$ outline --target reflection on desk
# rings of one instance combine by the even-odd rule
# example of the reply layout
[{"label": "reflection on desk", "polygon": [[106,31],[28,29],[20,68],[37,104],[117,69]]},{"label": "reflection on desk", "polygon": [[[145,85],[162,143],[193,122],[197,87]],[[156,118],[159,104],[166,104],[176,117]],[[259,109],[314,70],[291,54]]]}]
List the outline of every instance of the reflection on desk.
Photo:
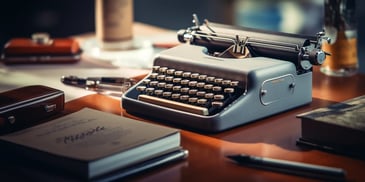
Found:
[{"label": "reflection on desk", "polygon": [[[204,135],[184,130],[182,132],[182,146],[189,150],[190,155],[187,161],[188,162],[165,166],[148,171],[128,178],[128,180],[136,180],[151,181],[155,180],[180,181],[311,181],[314,179],[244,167],[231,162],[225,157],[227,155],[241,153],[258,156],[267,157],[327,166],[341,168],[347,171],[346,179],[352,181],[365,181],[365,176],[362,169],[365,169],[365,161],[351,157],[329,153],[308,148],[302,148],[296,145],[296,141],[300,135],[300,120],[295,116],[299,113],[328,105],[338,101],[342,101],[342,97],[353,97],[365,94],[365,85],[360,86],[360,81],[365,79],[365,75],[357,75],[349,78],[327,78],[333,83],[343,80],[343,84],[344,89],[353,91],[343,96],[342,89],[332,91],[330,95],[325,99],[320,98],[318,94],[313,94],[314,98],[312,103],[286,112],[226,131],[216,134]],[[126,113],[125,110],[119,108],[120,102],[101,95],[89,95],[78,100],[74,100],[66,104],[66,111],[71,112],[86,106],[104,111],[122,115],[147,122],[151,122],[157,124],[162,124],[156,121],[149,121]],[[323,86],[319,83],[327,77],[315,70],[314,79],[313,90],[321,89],[325,92],[337,87],[336,84],[330,84]],[[349,82],[350,80],[357,83]]]},{"label": "reflection on desk", "polygon": [[[204,135],[184,130],[181,131],[182,137],[182,146],[189,150],[189,158],[184,162],[172,164],[152,169],[137,175],[130,176],[127,180],[134,180],[153,181],[157,180],[176,181],[311,181],[313,179],[267,171],[240,166],[229,161],[225,156],[232,154],[242,153],[259,156],[328,166],[333,167],[342,168],[348,172],[346,179],[352,181],[365,181],[365,176],[362,169],[365,169],[365,161],[345,156],[333,154],[307,148],[301,148],[295,145],[295,141],[299,135],[300,128],[300,120],[295,117],[297,113],[327,105],[336,102],[337,97],[336,94],[342,94],[341,90],[333,91],[331,96],[332,100],[318,98],[318,95],[314,94],[314,99],[311,104],[286,112],[246,125],[241,126],[221,133],[209,135]],[[94,94],[70,101],[66,105],[64,115],[81,109],[85,106],[103,111],[125,116],[151,123],[161,124],[157,122],[144,120],[135,116],[126,113],[120,106],[120,100],[115,99],[99,94]],[[351,90],[356,89],[345,97],[354,97],[360,95],[365,94],[365,86],[361,86],[360,89],[351,87],[352,83],[348,83],[346,89]],[[313,90],[318,89],[317,80],[324,79],[324,75],[315,73]],[[359,81],[364,79],[365,75],[358,75],[347,80],[354,80],[360,85]],[[323,91],[327,91],[336,85],[328,85],[327,87],[323,87]],[[17,178],[24,179],[24,175],[16,174]],[[346,78],[329,78],[335,81],[344,79]],[[3,166],[1,168],[8,171],[10,169]]]}]

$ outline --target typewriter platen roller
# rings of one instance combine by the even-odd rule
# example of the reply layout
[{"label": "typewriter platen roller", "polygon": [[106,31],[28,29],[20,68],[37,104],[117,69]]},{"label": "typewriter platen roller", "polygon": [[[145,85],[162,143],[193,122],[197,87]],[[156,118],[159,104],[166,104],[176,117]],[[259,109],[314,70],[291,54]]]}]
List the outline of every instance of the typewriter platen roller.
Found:
[{"label": "typewriter platen roller", "polygon": [[[201,25],[196,25],[178,33],[178,37],[181,41],[186,43],[161,52],[154,60],[154,67],[148,76],[132,87],[122,96],[122,106],[127,112],[158,121],[168,123],[196,131],[209,132],[218,132],[266,117],[311,102],[312,98],[312,76],[311,67],[307,64],[322,64],[326,54],[321,49],[321,36],[306,38],[289,34],[273,34],[256,31],[244,32],[240,29],[224,25]],[[262,38],[268,38],[264,42]]]}]

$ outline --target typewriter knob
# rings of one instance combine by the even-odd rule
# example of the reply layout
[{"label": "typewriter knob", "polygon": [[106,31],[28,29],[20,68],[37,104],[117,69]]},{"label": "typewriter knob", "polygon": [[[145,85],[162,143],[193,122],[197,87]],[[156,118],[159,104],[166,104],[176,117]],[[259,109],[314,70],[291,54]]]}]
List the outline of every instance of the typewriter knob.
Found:
[{"label": "typewriter knob", "polygon": [[191,33],[186,31],[187,30],[179,30],[177,33],[179,42],[185,43],[188,42],[186,43],[190,43],[192,42],[194,38],[192,34]]},{"label": "typewriter knob", "polygon": [[313,65],[322,65],[324,62],[326,58],[326,53],[324,51],[316,49],[312,50],[309,54],[309,59]]},{"label": "typewriter knob", "polygon": [[[306,62],[304,67],[302,66],[305,70],[309,69],[311,66],[309,68],[307,64],[318,65],[322,65],[326,58],[326,53],[320,49],[314,48],[309,50],[308,48],[304,47],[301,50],[300,56],[301,58],[301,62],[305,62]],[[302,64],[304,63],[300,63]]]}]

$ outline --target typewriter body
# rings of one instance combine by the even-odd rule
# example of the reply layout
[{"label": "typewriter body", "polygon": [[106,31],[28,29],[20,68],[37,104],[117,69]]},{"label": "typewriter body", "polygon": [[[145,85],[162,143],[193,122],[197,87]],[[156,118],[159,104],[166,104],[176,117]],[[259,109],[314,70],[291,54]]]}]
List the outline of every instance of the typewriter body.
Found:
[{"label": "typewriter body", "polygon": [[321,41],[325,38],[322,33],[312,37],[289,34],[262,31],[206,22],[201,25],[194,14],[194,26],[178,32],[178,40],[186,43],[163,51],[155,57],[152,71],[148,76],[132,87],[122,96],[122,107],[129,113],[196,131],[205,132],[218,132],[247,123],[312,102],[312,65],[318,65],[323,63],[326,53],[321,50]]}]

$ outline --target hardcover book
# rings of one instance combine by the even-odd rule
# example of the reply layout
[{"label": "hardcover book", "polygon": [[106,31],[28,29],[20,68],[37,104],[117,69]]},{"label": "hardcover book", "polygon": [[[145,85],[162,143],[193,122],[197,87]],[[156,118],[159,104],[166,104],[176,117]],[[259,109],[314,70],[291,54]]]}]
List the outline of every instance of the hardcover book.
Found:
[{"label": "hardcover book", "polygon": [[363,96],[357,97],[343,102],[334,104],[327,107],[321,108],[298,115],[301,119],[302,133],[301,137],[297,142],[319,147],[320,148],[335,152],[344,153],[360,156],[365,156],[365,95]]},{"label": "hardcover book", "polygon": [[100,176],[109,172],[143,162],[169,153],[176,150],[181,150],[180,145],[180,134],[179,130],[167,127],[147,123],[87,108],[85,108],[79,111],[51,121],[7,135],[0,136],[0,145],[1,149],[6,151],[13,157],[19,157],[41,163],[67,171],[82,178],[89,179]]}]

